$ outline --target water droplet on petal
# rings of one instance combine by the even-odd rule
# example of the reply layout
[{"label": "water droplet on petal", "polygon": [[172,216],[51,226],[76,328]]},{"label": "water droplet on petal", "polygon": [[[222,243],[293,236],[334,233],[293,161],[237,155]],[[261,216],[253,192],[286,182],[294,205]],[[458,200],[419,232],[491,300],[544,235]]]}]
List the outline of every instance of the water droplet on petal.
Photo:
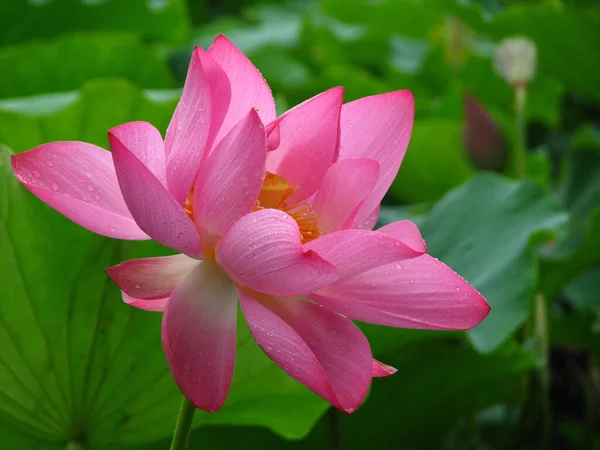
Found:
[{"label": "water droplet on petal", "polygon": [[58,191],[59,189],[59,188],[58,184],[54,183],[52,183],[51,188],[54,191]]},{"label": "water droplet on petal", "polygon": [[111,233],[115,233],[116,232],[116,228],[115,227],[111,227],[110,230]]},{"label": "water droplet on petal", "polygon": [[39,176],[41,175],[39,171],[34,170],[33,172],[32,172],[35,177],[37,178],[41,177]]},{"label": "water droplet on petal", "polygon": [[53,167],[54,164],[52,160],[49,160],[45,163],[48,165],[46,166]]}]

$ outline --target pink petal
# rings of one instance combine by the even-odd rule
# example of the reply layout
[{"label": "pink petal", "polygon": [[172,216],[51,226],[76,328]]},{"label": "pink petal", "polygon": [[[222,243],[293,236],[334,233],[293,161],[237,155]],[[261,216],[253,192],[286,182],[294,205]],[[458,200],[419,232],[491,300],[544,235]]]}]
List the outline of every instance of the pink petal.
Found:
[{"label": "pink petal", "polygon": [[215,40],[207,52],[223,69],[227,75],[231,88],[231,99],[228,111],[215,141],[217,143],[247,114],[250,109],[255,108],[259,116],[264,124],[270,123],[276,116],[274,100],[268,85],[260,73],[248,58],[225,37],[220,35]]},{"label": "pink petal", "polygon": [[304,245],[304,250],[311,250],[336,267],[340,274],[340,280],[348,278],[373,268],[394,262],[416,257],[423,254],[425,250],[412,248],[407,243],[398,238],[374,231],[354,229],[342,230],[322,236]]},{"label": "pink petal", "polygon": [[127,148],[166,186],[166,162],[165,149],[162,137],[159,131],[152,125],[146,122],[129,122],[113,128],[109,131],[115,137]]},{"label": "pink petal", "polygon": [[285,178],[292,186],[300,188],[288,201],[290,205],[302,201],[310,196],[319,189],[326,173],[337,157],[339,141],[339,123],[344,91],[342,87],[337,87],[320,94],[295,107],[275,120],[279,126],[280,142],[278,147],[275,151],[269,152],[267,162],[267,170]]},{"label": "pink petal", "polygon": [[126,203],[137,224],[157,242],[181,252],[195,257],[201,253],[201,245],[199,236],[194,224],[187,215],[182,207],[142,162],[133,154],[113,135],[109,132],[109,140],[120,186]]},{"label": "pink petal", "polygon": [[355,219],[354,227],[359,229],[363,229],[372,230],[375,225],[376,225],[379,218],[380,212],[380,205],[378,204],[376,208],[361,222],[356,222]]},{"label": "pink petal", "polygon": [[378,267],[351,278],[337,282],[315,295],[311,295],[311,299],[324,306],[345,315],[350,319],[402,328],[461,330],[472,328],[484,319],[490,309],[484,298],[462,278],[448,267],[433,257],[426,254],[419,257]]},{"label": "pink petal", "polygon": [[379,166],[377,162],[370,159],[364,158],[360,159],[351,159],[334,163],[328,170],[324,177],[323,182],[313,202],[313,207],[317,215],[317,224],[324,232],[329,233],[351,226],[362,202],[366,199],[377,181],[379,172]]},{"label": "pink petal", "polygon": [[400,239],[412,248],[420,251],[424,254],[427,250],[426,245],[416,225],[412,222],[408,220],[403,220],[388,224],[376,230],[378,232],[390,235]]},{"label": "pink petal", "polygon": [[373,360],[372,377],[386,377],[392,375],[397,372],[397,369],[374,359]]},{"label": "pink petal", "polygon": [[203,69],[202,63],[201,50],[196,48],[192,55],[182,95],[167,130],[165,144],[166,152],[168,156],[166,174],[169,192],[181,205],[186,200],[206,150],[211,127],[212,106],[211,101],[211,91],[208,78]]},{"label": "pink petal", "polygon": [[194,219],[205,234],[221,237],[237,219],[251,212],[256,203],[262,184],[265,172],[266,150],[266,137],[262,122],[253,108],[224,138],[203,162],[196,181],[194,195]]},{"label": "pink petal", "polygon": [[412,129],[414,116],[414,100],[411,91],[398,91],[364,98],[343,105],[341,114],[340,160],[358,158],[370,158],[376,160],[380,167],[380,173],[378,181],[370,195],[363,205],[355,220],[356,224],[362,223],[371,214],[382,199],[395,177],[397,173],[407,148]]},{"label": "pink petal", "polygon": [[237,298],[235,289],[231,281],[214,263],[202,261],[187,274],[173,292],[166,306],[163,318],[162,335],[164,349],[169,366],[175,381],[180,390],[196,407],[209,412],[214,412],[221,408],[228,394],[234,369],[236,344]]},{"label": "pink petal", "polygon": [[114,283],[130,296],[141,299],[155,299],[168,297],[184,275],[199,262],[182,254],[170,256],[130,260],[109,268],[105,270]]},{"label": "pink petal", "polygon": [[337,280],[339,275],[337,269],[314,252],[302,248],[301,238],[297,224],[290,216],[278,210],[266,209],[246,215],[236,222],[219,242],[216,249],[217,261],[239,284],[270,295],[304,295],[326,286]]},{"label": "pink petal", "polygon": [[136,308],[148,311],[155,312],[163,312],[169,299],[169,297],[153,299],[143,299],[130,296],[126,292],[122,291],[122,297],[124,302],[129,305]]},{"label": "pink petal", "polygon": [[254,338],[263,350],[287,373],[336,407],[348,413],[354,411],[363,401],[370,386],[372,375],[372,358],[369,344],[360,330],[349,320],[312,303],[295,298],[278,298],[270,297],[255,299],[240,290],[238,293],[242,309]]},{"label": "pink petal", "polygon": [[74,222],[91,231],[106,236],[121,239],[148,239],[147,235],[140,229],[131,216],[120,191],[110,152],[94,145],[81,142],[52,142],[38,147],[30,151],[11,156],[11,164],[13,172],[20,182],[37,197]]}]

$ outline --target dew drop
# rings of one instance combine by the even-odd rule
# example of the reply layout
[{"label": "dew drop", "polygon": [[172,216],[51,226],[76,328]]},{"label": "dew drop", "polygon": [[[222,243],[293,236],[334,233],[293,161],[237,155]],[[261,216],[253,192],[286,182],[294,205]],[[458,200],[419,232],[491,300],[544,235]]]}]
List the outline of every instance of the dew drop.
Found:
[{"label": "dew drop", "polygon": [[54,183],[52,183],[51,188],[54,191],[58,191],[59,189],[59,188],[58,184]]},{"label": "dew drop", "polygon": [[114,227],[110,227],[110,231],[111,233],[115,233],[116,232],[116,228]]},{"label": "dew drop", "polygon": [[40,172],[35,170],[32,172],[35,177],[38,178],[41,176]]},{"label": "dew drop", "polygon": [[53,167],[54,165],[53,161],[52,160],[48,160],[46,163],[48,167]]},{"label": "dew drop", "polygon": [[89,192],[90,190],[90,192],[94,190],[94,187],[92,185],[88,185],[87,188]]}]

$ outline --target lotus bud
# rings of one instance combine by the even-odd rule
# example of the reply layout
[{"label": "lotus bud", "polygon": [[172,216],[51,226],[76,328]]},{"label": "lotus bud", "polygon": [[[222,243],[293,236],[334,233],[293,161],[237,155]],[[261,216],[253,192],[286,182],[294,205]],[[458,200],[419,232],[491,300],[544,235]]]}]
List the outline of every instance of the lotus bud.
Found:
[{"label": "lotus bud", "polygon": [[473,95],[466,94],[464,104],[465,111],[464,134],[464,143],[467,154],[475,166],[480,169],[502,171],[506,169],[508,162],[508,153],[507,140],[504,132],[492,117],[486,109]]}]

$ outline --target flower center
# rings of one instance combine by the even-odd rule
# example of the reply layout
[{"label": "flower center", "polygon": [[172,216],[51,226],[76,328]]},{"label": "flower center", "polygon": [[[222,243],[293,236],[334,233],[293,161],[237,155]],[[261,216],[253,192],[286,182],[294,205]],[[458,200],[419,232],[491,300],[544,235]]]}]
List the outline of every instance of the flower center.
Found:
[{"label": "flower center", "polygon": [[297,222],[303,242],[308,242],[315,239],[323,233],[316,224],[316,215],[309,201],[293,204],[288,203],[288,199],[296,192],[296,188],[292,187],[289,182],[282,177],[269,172],[267,172],[258,198],[253,211],[269,208],[281,210],[290,216]]},{"label": "flower center", "polygon": [[[288,199],[296,192],[296,188],[292,187],[288,181],[277,175],[267,172],[260,192],[256,203],[254,207],[254,211],[271,208],[272,209],[278,209],[284,212],[294,219],[298,224],[301,236],[304,243],[315,239],[321,235],[322,231],[316,224],[316,214],[312,208],[312,204],[308,201],[295,204],[289,204]],[[184,210],[193,222],[194,221],[193,200],[194,188],[193,186],[184,204]]]}]

